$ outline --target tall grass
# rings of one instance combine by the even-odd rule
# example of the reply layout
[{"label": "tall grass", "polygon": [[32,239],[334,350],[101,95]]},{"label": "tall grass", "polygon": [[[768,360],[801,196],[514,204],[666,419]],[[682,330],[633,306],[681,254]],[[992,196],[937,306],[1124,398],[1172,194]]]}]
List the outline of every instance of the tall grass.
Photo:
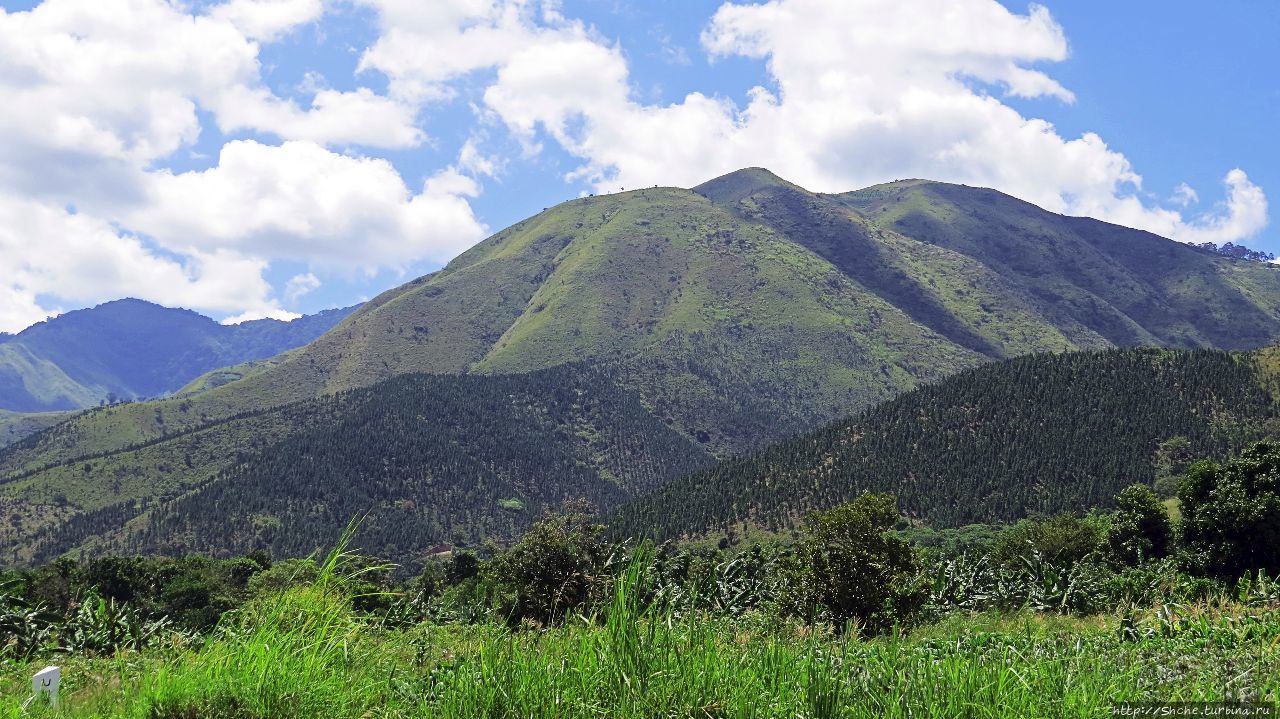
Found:
[{"label": "tall grass", "polygon": [[[1120,620],[1035,615],[954,615],[913,635],[864,640],[754,614],[728,619],[670,606],[646,591],[647,560],[638,558],[618,577],[611,603],[597,614],[551,629],[514,631],[494,623],[474,627],[422,625],[401,632],[352,612],[346,591],[354,566],[341,546],[325,563],[315,584],[286,591],[234,615],[202,646],[121,654],[111,658],[74,662],[66,668],[65,716],[135,717],[139,719],[413,717],[555,719],[680,717],[761,719],[779,717],[1006,717],[1108,716],[1115,701],[1280,699],[1280,612],[1243,606],[1173,606]],[[0,705],[0,717],[26,716],[17,709],[30,677],[25,666],[8,672],[1,689],[19,698]]]}]

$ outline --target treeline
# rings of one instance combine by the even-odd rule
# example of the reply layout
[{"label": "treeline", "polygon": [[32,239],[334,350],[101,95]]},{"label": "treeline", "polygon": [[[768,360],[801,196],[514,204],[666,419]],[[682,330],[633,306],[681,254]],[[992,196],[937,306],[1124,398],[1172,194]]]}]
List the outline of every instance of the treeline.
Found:
[{"label": "treeline", "polygon": [[609,521],[615,536],[668,538],[724,531],[739,524],[786,532],[809,510],[834,506],[867,490],[894,492],[905,514],[935,526],[958,526],[976,522],[1009,521],[1028,515],[1104,505],[1125,485],[1154,483],[1158,450],[1171,440],[1196,456],[1223,456],[1274,430],[1277,410],[1252,356],[1209,350],[1124,349],[1090,353],[1027,356],[970,370],[888,401],[851,420],[838,422],[755,453],[721,463],[624,505]]},{"label": "treeline", "polygon": [[1239,259],[1243,259],[1264,262],[1270,262],[1276,259],[1275,254],[1251,249],[1243,245],[1238,245],[1228,241],[1220,246],[1212,242],[1204,242],[1194,245],[1213,254]]},{"label": "treeline", "polygon": [[[115,538],[117,551],[177,553],[195,551],[223,557],[262,547],[279,556],[303,556],[335,542],[350,517],[368,515],[359,539],[362,550],[383,556],[405,557],[408,564],[420,563],[431,551],[513,539],[547,507],[579,496],[608,509],[711,462],[702,449],[656,419],[606,370],[573,364],[524,375],[472,376],[408,375],[367,388],[290,405],[277,411],[276,425],[293,428],[284,438],[239,460],[232,469],[182,496],[151,508],[146,517]],[[65,551],[86,537],[123,526],[115,512],[97,512],[71,519],[38,550],[42,557]]]}]

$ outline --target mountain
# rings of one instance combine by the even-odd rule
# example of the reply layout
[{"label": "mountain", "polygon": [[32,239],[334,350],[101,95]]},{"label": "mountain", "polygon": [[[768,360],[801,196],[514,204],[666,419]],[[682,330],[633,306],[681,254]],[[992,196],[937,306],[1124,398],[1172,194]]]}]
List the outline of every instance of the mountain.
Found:
[{"label": "mountain", "polygon": [[[245,438],[224,433],[245,417],[269,416],[278,407],[373,385],[404,375],[519,375],[577,362],[604,368],[657,420],[719,459],[747,453],[971,368],[1021,355],[1142,345],[1243,350],[1280,342],[1280,270],[1090,219],[1064,217],[990,190],[911,179],[844,194],[814,194],[760,169],[748,168],[690,189],[658,188],[570,200],[505,229],[462,254],[441,270],[381,294],[311,343],[272,359],[216,370],[191,382],[178,397],[87,412],[0,450],[0,492],[39,518],[61,521],[106,509],[104,503],[58,489],[94,458],[152,449],[180,437],[208,436],[209,450],[185,458],[132,465],[127,478],[135,497],[155,499],[219,475]],[[304,428],[279,423],[249,439],[278,444]]]},{"label": "mountain", "polygon": [[80,409],[103,403],[169,395],[195,378],[218,367],[262,359],[308,343],[350,314],[355,308],[327,311],[288,322],[266,319],[225,326],[189,310],[173,309],[134,299],[125,299],[65,314],[36,324],[16,335],[0,336],[0,409],[21,412]]},{"label": "mountain", "polygon": [[[836,196],[810,193],[761,169],[748,168],[691,189],[655,188],[568,201],[512,226],[468,250],[441,270],[375,297],[334,329],[270,367],[196,395],[182,426],[370,384],[399,374],[524,372],[585,359],[621,366],[657,415],[720,456],[747,451],[972,366],[1027,353],[1142,345],[1247,349],[1280,340],[1280,271],[1262,263],[1235,259],[1096,220],[1059,216],[994,191],[923,181],[903,181]],[[140,405],[127,412],[76,419],[74,432],[0,457],[0,472],[54,463],[152,438],[177,427],[153,422],[154,408]],[[165,416],[179,417],[169,399]]]},{"label": "mountain", "polygon": [[177,553],[196,551],[222,555],[266,547],[277,556],[299,556],[332,545],[350,518],[367,514],[359,536],[362,548],[411,564],[437,545],[512,538],[544,509],[580,496],[606,510],[712,462],[702,448],[660,422],[606,369],[574,364],[521,375],[405,375],[371,386],[234,418],[194,431],[0,484],[0,509],[21,519],[18,526],[0,527],[0,554],[13,562],[47,559],[78,548],[129,553]]},{"label": "mountain", "polygon": [[1220,456],[1237,451],[1258,438],[1280,435],[1280,347],[1247,354],[1207,350],[1131,349],[1023,357],[970,370],[895,398],[864,413],[690,475],[621,507],[609,523],[618,536],[651,536],[658,539],[698,535],[742,524],[778,530],[788,529],[807,512],[847,501],[867,490],[893,492],[905,513],[935,526],[1014,520],[1032,512],[1049,513],[1107,505],[1119,490],[1133,483],[1153,484],[1161,454],[1176,446],[1187,457]]}]

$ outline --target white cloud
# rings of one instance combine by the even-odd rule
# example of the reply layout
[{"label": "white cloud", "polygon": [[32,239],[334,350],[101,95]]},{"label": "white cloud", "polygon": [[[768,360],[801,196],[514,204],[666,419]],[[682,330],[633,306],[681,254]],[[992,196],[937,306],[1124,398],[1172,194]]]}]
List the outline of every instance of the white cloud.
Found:
[{"label": "white cloud", "polygon": [[354,0],[378,11],[381,32],[377,41],[362,54],[358,69],[382,72],[390,79],[392,95],[421,103],[453,97],[456,91],[451,83],[475,72],[501,66],[520,50],[560,36],[565,32],[584,33],[581,23],[566,21],[558,11],[554,0]]},{"label": "white cloud", "polygon": [[[232,0],[204,9],[166,0],[46,0],[28,12],[0,12],[0,95],[6,99],[0,118],[0,246],[0,328],[16,329],[56,311],[62,303],[77,305],[128,295],[244,318],[287,315],[262,275],[274,259],[302,259],[321,267],[356,265],[370,272],[423,260],[445,260],[481,237],[484,230],[468,205],[478,188],[453,182],[454,170],[442,171],[418,192],[411,192],[388,161],[332,152],[331,147],[411,148],[424,142],[415,106],[362,87],[339,92],[310,77],[304,103],[275,95],[263,81],[260,47],[322,16],[321,0]],[[252,131],[280,139],[280,146],[237,140],[222,147],[218,165],[202,172],[173,173],[156,167],[172,156],[191,155],[202,130],[199,112],[208,112],[223,132]]]},{"label": "white cloud", "polygon": [[479,148],[479,144],[476,138],[472,137],[464,143],[459,153],[457,164],[458,168],[474,176],[495,177],[504,169],[505,163],[502,157],[497,155],[486,155]]},{"label": "white cloud", "polygon": [[222,320],[221,324],[228,325],[240,324],[244,322],[263,319],[272,319],[284,321],[290,321],[303,316],[299,314],[280,309],[265,310],[267,311],[249,310],[237,315],[229,317]]},{"label": "white cloud", "polygon": [[445,261],[483,237],[486,230],[474,215],[466,198],[479,192],[473,180],[447,169],[428,180],[420,192],[413,194],[390,163],[382,159],[336,154],[313,143],[296,141],[273,147],[249,140],[229,142],[222,148],[217,166],[206,170],[175,174],[164,171],[149,174],[148,201],[125,218],[125,225],[160,239],[171,249],[214,248],[243,252],[269,246],[272,257],[304,261],[333,270],[398,266],[417,260]]},{"label": "white cloud", "polygon": [[295,302],[300,298],[312,292],[321,286],[321,281],[317,276],[312,273],[305,273],[296,275],[288,280],[285,288],[284,295],[286,302]]},{"label": "white cloud", "polygon": [[1257,234],[1268,225],[1268,203],[1263,190],[1251,182],[1245,172],[1239,169],[1232,169],[1223,180],[1226,191],[1226,200],[1217,207],[1214,212],[1188,217],[1179,212],[1170,210],[1153,210],[1137,206],[1137,200],[1132,200],[1123,208],[1129,212],[1128,218],[1122,215],[1119,220],[1130,219],[1132,226],[1142,227],[1158,234],[1189,243],[1213,242],[1219,244],[1238,241]]},{"label": "white cloud", "polygon": [[128,168],[144,166],[196,141],[201,131],[197,110],[210,111],[224,131],[249,129],[288,139],[304,139],[331,145],[412,146],[423,139],[411,108],[364,88],[348,92],[318,90],[306,109],[272,94],[262,81],[258,40],[315,18],[319,2],[239,0],[212,8],[207,15],[190,15],[177,4],[156,0],[47,0],[28,12],[0,13],[0,96],[5,97],[6,111],[0,114],[0,183],[19,192],[81,192],[89,182],[70,180],[87,169],[96,177],[113,171],[120,189],[107,193],[114,200],[130,189]]},{"label": "white cloud", "polygon": [[268,132],[287,139],[307,140],[326,145],[353,145],[397,149],[411,148],[421,144],[426,135],[414,125],[416,112],[412,106],[375,93],[366,88],[343,92],[327,89],[316,89],[308,109],[301,109],[296,103],[279,99],[263,88],[233,88],[218,99],[217,122],[223,131],[251,130]]},{"label": "white cloud", "polygon": [[1020,114],[995,94],[1073,101],[1073,94],[1036,66],[1065,59],[1069,49],[1063,30],[1042,6],[1018,16],[992,0],[774,0],[760,4],[725,3],[713,16],[702,37],[711,58],[735,56],[763,58],[776,88],[754,87],[744,107],[696,92],[670,105],[641,104],[632,97],[628,64],[621,52],[572,25],[525,34],[529,41],[497,62],[497,80],[484,91],[485,105],[532,149],[544,133],[584,162],[573,176],[588,179],[601,191],[655,184],[689,185],[743,166],[762,165],[812,190],[841,191],[908,176],[995,187],[1054,211],[1095,216],[1190,241],[1210,237],[1239,240],[1255,235],[1266,223],[1265,196],[1240,173],[1228,176],[1230,200],[1213,215],[1189,218],[1138,199],[1142,178],[1127,159],[1093,133],[1066,139],[1050,123]]},{"label": "white cloud", "polygon": [[225,312],[251,311],[268,314],[278,309],[270,298],[272,290],[261,277],[267,263],[261,259],[227,250],[191,253],[183,259],[165,257],[147,246],[143,241],[95,218],[39,203],[0,196],[0,266],[7,268],[0,289],[0,331],[15,331],[57,312],[40,301],[43,296],[54,295],[67,302],[83,305],[107,299],[131,296],[162,303]]},{"label": "white cloud", "polygon": [[212,17],[228,21],[247,37],[255,40],[270,41],[298,26],[316,21],[323,13],[322,0],[231,0],[214,8],[208,13]]},{"label": "white cloud", "polygon": [[1199,199],[1198,193],[1186,182],[1182,182],[1176,187],[1169,201],[1174,204],[1184,207],[1197,203]]}]

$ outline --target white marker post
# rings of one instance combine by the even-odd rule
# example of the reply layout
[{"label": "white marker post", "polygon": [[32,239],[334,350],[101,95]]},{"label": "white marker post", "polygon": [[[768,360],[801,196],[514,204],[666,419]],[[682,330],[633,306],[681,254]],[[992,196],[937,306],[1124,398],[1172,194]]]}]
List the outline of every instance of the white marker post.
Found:
[{"label": "white marker post", "polygon": [[60,681],[60,669],[56,666],[48,666],[35,674],[32,681],[33,699],[39,700],[41,694],[47,694],[51,707],[57,710],[58,706],[58,693]]}]

